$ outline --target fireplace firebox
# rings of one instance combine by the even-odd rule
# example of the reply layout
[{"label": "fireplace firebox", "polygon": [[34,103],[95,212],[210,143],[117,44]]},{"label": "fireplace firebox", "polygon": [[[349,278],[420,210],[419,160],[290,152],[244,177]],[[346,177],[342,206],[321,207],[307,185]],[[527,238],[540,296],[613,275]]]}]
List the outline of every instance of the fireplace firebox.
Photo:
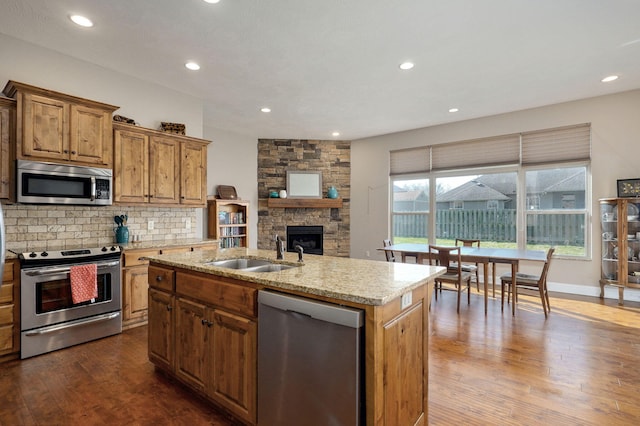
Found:
[{"label": "fireplace firebox", "polygon": [[287,252],[295,252],[295,246],[300,245],[303,249],[305,253],[323,255],[323,226],[287,226]]}]

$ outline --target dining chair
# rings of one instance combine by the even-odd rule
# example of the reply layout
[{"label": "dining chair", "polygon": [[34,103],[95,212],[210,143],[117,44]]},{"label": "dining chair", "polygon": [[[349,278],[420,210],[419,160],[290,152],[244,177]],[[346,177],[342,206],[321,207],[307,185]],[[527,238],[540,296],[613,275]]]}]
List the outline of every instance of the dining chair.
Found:
[{"label": "dining chair", "polygon": [[[385,252],[386,258],[388,262],[395,262],[395,256],[393,252],[394,251],[385,250]],[[383,242],[383,246],[386,247],[390,246],[392,245],[391,240],[387,239],[384,239]]]},{"label": "dining chair", "polygon": [[[474,264],[462,264],[461,268],[464,271],[473,273],[475,277],[476,286],[479,293],[479,263]],[[456,246],[473,247],[480,247],[481,240],[477,239],[464,239],[456,238],[455,243]]]},{"label": "dining chair", "polygon": [[435,288],[434,290],[436,301],[438,296],[438,292],[443,290],[442,283],[454,284],[457,294],[457,311],[459,314],[460,308],[461,293],[465,290],[467,291],[468,304],[470,304],[470,290],[472,273],[462,270],[460,247],[447,247],[430,245],[428,249],[428,257],[430,265],[443,266],[447,268],[446,273],[435,278]]},{"label": "dining chair", "polygon": [[[535,275],[516,272],[516,287],[513,289],[516,302],[518,292],[523,289],[525,290],[538,291],[541,301],[544,313],[546,319],[550,310],[550,305],[547,287],[547,277],[552,257],[556,247],[552,247],[548,250],[545,262],[540,275]],[[504,301],[505,287],[506,285],[508,295],[507,300],[507,304],[511,296],[512,273],[507,273],[500,277],[502,286],[501,295],[501,308],[504,309]]]}]

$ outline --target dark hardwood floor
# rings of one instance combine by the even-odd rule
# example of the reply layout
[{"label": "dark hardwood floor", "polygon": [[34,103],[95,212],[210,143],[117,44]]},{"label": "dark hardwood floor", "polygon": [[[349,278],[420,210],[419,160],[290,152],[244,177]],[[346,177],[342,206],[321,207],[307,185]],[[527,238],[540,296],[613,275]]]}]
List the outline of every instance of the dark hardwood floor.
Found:
[{"label": "dark hardwood floor", "polygon": [[[501,313],[499,300],[490,299],[488,316],[483,315],[483,298],[474,289],[470,306],[462,303],[460,315],[456,315],[455,294],[446,292],[432,304],[431,316],[429,398],[429,424],[434,425],[627,425],[640,424],[640,303],[631,303],[619,308],[614,300],[601,301],[596,298],[569,299],[552,295],[552,312],[546,322],[537,298],[521,297],[516,317]],[[146,357],[146,327],[139,327],[115,336],[21,361],[12,361],[0,365],[0,425],[231,425],[229,420],[200,399],[192,397],[186,389],[156,372]]]}]

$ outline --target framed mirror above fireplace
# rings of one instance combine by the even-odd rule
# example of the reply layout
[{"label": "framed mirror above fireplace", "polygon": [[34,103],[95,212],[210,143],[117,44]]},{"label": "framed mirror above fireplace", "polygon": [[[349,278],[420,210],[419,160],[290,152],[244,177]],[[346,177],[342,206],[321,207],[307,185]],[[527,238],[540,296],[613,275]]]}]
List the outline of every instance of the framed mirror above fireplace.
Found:
[{"label": "framed mirror above fireplace", "polygon": [[289,198],[322,198],[322,171],[287,171],[287,190]]}]

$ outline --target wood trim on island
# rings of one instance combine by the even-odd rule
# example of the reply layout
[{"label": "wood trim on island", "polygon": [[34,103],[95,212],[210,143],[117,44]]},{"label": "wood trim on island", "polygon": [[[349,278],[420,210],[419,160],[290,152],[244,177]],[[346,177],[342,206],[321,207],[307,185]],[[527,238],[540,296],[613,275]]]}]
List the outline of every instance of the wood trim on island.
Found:
[{"label": "wood trim on island", "polygon": [[269,208],[342,208],[343,204],[342,198],[331,199],[327,198],[317,199],[284,198],[283,198],[267,198],[267,204]]}]

